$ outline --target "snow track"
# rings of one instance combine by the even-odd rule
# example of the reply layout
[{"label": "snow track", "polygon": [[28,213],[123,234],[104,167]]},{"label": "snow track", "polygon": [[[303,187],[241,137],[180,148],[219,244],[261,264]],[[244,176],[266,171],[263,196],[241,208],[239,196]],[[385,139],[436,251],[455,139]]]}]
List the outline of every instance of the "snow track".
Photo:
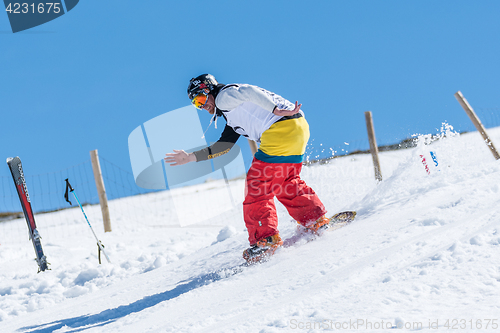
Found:
[{"label": "snow track", "polygon": [[[473,327],[480,320],[496,320],[500,324],[498,300],[500,296],[500,166],[474,132],[466,135],[447,137],[429,146],[380,154],[384,181],[377,185],[365,168],[370,168],[370,157],[363,155],[332,160],[330,164],[304,168],[304,179],[314,187],[331,213],[348,209],[358,210],[354,223],[308,243],[300,242],[288,248],[283,248],[267,263],[241,269],[241,253],[247,245],[241,214],[235,214],[235,224],[225,227],[141,229],[131,233],[109,233],[102,239],[114,264],[101,266],[76,239],[66,239],[55,245],[47,245],[48,258],[54,258],[53,270],[35,275],[32,269],[30,247],[2,245],[0,251],[27,251],[14,263],[1,254],[0,331],[10,332],[320,332],[329,330],[382,332],[394,327],[430,332],[447,330],[447,320],[466,320],[466,327],[460,331],[494,332],[499,330]],[[441,168],[427,175],[418,157],[419,149],[431,149],[437,153]],[[281,233],[284,238],[291,237],[296,228],[282,207],[278,207]],[[341,191],[320,185],[326,180],[343,184]],[[494,141],[500,142],[499,128],[489,131]],[[160,219],[150,224],[160,225]]]}]

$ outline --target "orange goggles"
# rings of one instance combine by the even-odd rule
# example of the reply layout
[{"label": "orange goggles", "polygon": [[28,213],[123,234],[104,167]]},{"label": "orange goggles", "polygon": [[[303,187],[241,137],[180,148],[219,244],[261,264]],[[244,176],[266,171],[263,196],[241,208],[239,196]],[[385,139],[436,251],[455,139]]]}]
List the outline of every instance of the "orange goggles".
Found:
[{"label": "orange goggles", "polygon": [[203,92],[201,92],[192,99],[191,102],[197,109],[202,109],[202,108],[206,103],[208,99],[208,95]]}]

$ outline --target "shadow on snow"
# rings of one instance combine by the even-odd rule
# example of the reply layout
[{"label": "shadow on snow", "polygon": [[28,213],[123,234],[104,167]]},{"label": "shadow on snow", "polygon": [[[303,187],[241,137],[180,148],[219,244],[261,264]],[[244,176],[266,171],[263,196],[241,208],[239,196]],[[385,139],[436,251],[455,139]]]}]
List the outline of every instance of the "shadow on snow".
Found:
[{"label": "shadow on snow", "polygon": [[123,305],[113,309],[107,309],[97,314],[87,315],[59,320],[50,323],[19,328],[17,331],[23,331],[41,333],[48,333],[63,328],[67,328],[66,332],[78,332],[95,327],[104,326],[130,314],[138,312],[154,306],[162,302],[170,300],[175,298],[190,291],[231,276],[240,272],[243,270],[244,265],[240,265],[232,268],[227,268],[201,275],[188,282],[182,281],[174,289],[153,295],[145,297],[127,305]]}]

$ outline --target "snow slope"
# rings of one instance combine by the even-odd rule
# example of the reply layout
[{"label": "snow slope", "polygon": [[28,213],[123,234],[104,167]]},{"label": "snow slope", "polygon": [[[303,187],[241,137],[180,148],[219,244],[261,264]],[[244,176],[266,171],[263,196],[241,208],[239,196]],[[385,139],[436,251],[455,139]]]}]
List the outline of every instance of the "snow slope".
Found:
[{"label": "snow slope", "polygon": [[[458,136],[448,132],[447,136],[426,146],[380,154],[384,181],[376,185],[370,155],[356,155],[335,159],[328,164],[304,167],[302,176],[318,193],[331,213],[352,208],[359,213],[354,223],[308,243],[303,242],[282,250],[267,263],[233,271],[242,262],[241,253],[247,245],[241,210],[233,212],[235,222],[225,226],[157,227],[163,223],[165,213],[156,209],[144,214],[147,223],[138,223],[126,215],[115,217],[124,228],[100,236],[113,263],[97,265],[95,244],[87,227],[81,223],[78,209],[56,212],[75,222],[66,238],[41,240],[53,269],[36,275],[33,250],[28,241],[13,244],[0,242],[0,332],[321,332],[330,330],[380,332],[393,328],[431,332],[447,330],[469,332],[500,331],[500,211],[500,163],[493,158],[477,132]],[[282,206],[278,205],[281,235],[286,238],[294,235],[296,227]],[[419,155],[431,150],[437,154],[439,170],[430,166],[430,176],[424,169]],[[217,191],[215,183],[208,187],[203,185],[182,190],[188,201],[190,191]],[[488,130],[492,138],[500,147],[500,128]],[[132,206],[137,198],[126,198],[110,203]],[[11,229],[0,223],[0,235]],[[40,230],[42,236],[50,234],[50,230]],[[162,194],[149,194],[159,200]],[[50,218],[50,213],[36,219]]]}]

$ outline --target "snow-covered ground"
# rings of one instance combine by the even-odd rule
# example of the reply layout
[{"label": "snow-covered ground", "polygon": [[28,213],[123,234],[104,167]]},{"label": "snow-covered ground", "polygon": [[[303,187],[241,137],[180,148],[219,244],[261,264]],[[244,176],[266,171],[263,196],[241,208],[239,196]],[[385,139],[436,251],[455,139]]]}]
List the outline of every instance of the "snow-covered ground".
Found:
[{"label": "snow-covered ground", "polygon": [[[113,263],[98,265],[95,241],[78,208],[37,216],[43,246],[52,269],[38,274],[32,247],[25,234],[20,242],[4,242],[15,223],[26,223],[21,219],[0,224],[0,332],[320,332],[329,330],[383,332],[391,328],[429,332],[445,331],[500,332],[500,162],[495,160],[477,132],[457,136],[450,135],[427,146],[380,154],[383,182],[376,184],[370,155],[353,155],[332,160],[329,164],[304,167],[302,177],[318,192],[331,214],[343,210],[357,210],[358,216],[351,225],[324,235],[316,241],[281,249],[269,262],[244,269],[233,275],[231,269],[242,262],[241,253],[248,246],[241,210],[233,210],[222,226],[211,223],[180,228],[167,223],[172,206],[165,192],[111,201],[114,232],[104,234],[98,224],[94,226]],[[216,204],[216,193],[226,185],[215,182],[181,190],[189,206],[190,192],[213,191],[211,204]],[[281,237],[292,237],[297,227],[278,203]],[[438,169],[427,156],[431,174],[426,173],[419,154],[433,150],[438,158]],[[47,221],[57,218],[71,221],[56,233]],[[500,149],[500,127],[488,131]],[[114,206],[140,211],[140,221],[125,211]],[[88,215],[98,216],[98,207],[87,206]],[[244,189],[240,179],[231,185]]]}]

